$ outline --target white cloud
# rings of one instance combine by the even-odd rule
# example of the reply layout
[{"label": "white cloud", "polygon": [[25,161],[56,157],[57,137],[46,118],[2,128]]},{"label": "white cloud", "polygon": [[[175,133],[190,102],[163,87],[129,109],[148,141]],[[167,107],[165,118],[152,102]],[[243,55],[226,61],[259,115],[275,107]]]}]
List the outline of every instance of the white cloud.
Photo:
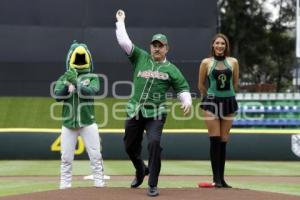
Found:
[{"label": "white cloud", "polygon": [[275,21],[278,18],[279,14],[279,6],[276,7],[272,5],[272,2],[274,2],[274,0],[267,0],[263,1],[263,3],[264,7],[267,11],[272,13],[271,19],[273,20],[271,21]]}]

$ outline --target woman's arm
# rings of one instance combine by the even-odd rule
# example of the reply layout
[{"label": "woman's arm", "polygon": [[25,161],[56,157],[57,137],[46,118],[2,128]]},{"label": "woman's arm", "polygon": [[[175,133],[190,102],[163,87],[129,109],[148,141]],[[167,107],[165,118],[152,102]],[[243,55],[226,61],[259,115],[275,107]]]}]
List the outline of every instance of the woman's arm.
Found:
[{"label": "woman's arm", "polygon": [[234,59],[234,61],[233,65],[234,63],[233,67],[234,65],[233,72],[233,86],[236,93],[238,90],[239,74],[239,64],[237,60],[238,59]]},{"label": "woman's arm", "polygon": [[203,59],[199,67],[198,85],[199,92],[200,92],[202,96],[206,96],[207,94],[207,89],[205,85],[205,83],[207,75],[207,71],[208,61],[209,63],[208,59]]}]

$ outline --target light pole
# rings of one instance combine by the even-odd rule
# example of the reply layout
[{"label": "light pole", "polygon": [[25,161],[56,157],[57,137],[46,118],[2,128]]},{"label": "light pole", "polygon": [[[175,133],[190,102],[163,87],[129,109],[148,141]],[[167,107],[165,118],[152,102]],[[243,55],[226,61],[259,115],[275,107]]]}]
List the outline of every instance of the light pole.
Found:
[{"label": "light pole", "polygon": [[220,12],[221,8],[221,1],[223,0],[217,0],[217,6],[216,4],[217,8],[217,23],[216,32],[219,33],[221,32],[221,10]]}]

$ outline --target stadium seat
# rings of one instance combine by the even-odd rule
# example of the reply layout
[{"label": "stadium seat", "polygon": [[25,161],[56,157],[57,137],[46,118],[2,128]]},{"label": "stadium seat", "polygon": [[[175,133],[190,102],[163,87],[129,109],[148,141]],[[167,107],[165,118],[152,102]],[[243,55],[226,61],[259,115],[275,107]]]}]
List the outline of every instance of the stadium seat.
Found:
[{"label": "stadium seat", "polygon": [[277,128],[285,127],[300,128],[300,93],[246,93],[237,95],[239,108],[237,117],[239,118],[233,121],[233,126],[240,127],[279,127]]}]

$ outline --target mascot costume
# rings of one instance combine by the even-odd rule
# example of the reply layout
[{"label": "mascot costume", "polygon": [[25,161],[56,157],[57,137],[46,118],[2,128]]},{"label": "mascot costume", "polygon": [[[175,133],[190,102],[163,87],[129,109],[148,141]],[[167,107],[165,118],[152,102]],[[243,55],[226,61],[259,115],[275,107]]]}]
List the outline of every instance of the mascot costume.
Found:
[{"label": "mascot costume", "polygon": [[97,187],[103,187],[105,184],[103,177],[103,161],[101,153],[100,138],[98,131],[98,127],[95,122],[94,103],[94,97],[100,89],[99,79],[97,75],[92,73],[93,71],[93,64],[91,54],[88,49],[87,45],[74,41],[69,50],[66,61],[66,71],[57,81],[54,89],[54,93],[58,101],[63,101],[62,116],[63,126],[62,124],[61,139],[61,166],[60,171],[61,175],[60,180],[60,189],[70,188],[72,183],[72,164],[78,136],[80,135],[84,142],[89,157],[94,179],[94,185]]}]

